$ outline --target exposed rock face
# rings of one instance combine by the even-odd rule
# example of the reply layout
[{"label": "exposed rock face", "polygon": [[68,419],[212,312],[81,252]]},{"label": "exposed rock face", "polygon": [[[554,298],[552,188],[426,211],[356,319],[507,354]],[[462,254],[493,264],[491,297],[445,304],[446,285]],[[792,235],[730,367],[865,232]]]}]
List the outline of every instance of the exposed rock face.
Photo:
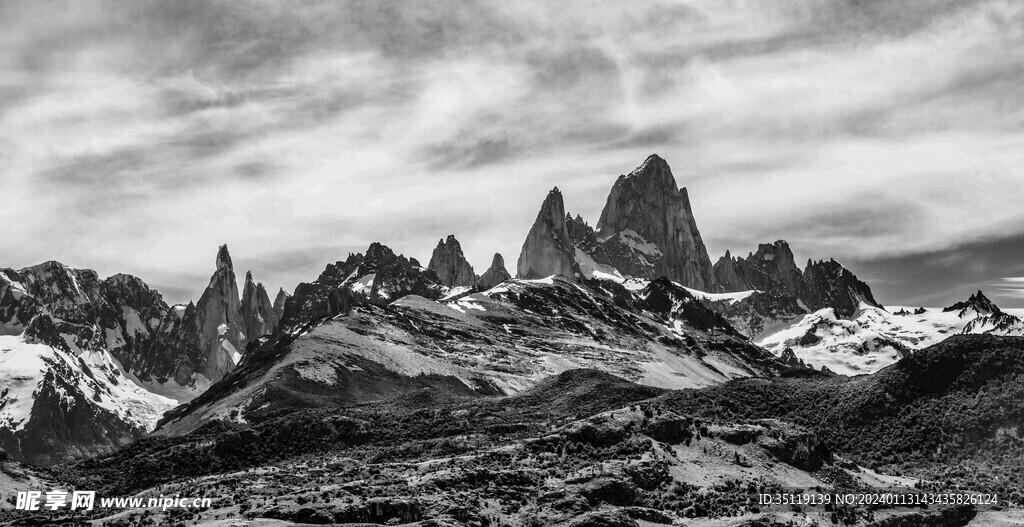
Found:
[{"label": "exposed rock face", "polygon": [[705,303],[722,314],[745,335],[752,338],[761,333],[769,323],[790,321],[805,314],[829,307],[834,308],[837,316],[848,317],[855,314],[861,302],[874,307],[882,307],[874,299],[869,286],[860,280],[850,271],[834,260],[813,262],[809,260],[803,272],[795,265],[793,254],[787,242],[779,240],[771,244],[760,244],[757,251],[744,258],[734,258],[728,251],[714,266],[718,292],[758,291],[737,301],[704,299]]},{"label": "exposed rock face", "polygon": [[828,307],[833,307],[838,315],[846,317],[853,315],[861,302],[877,307],[883,307],[874,300],[869,286],[860,280],[851,272],[834,259],[813,262],[809,260],[803,274],[803,283],[797,296],[813,311]]},{"label": "exposed rock face", "polygon": [[417,295],[436,300],[442,296],[444,289],[435,273],[420,266],[416,260],[395,254],[388,246],[375,242],[368,247],[366,254],[350,254],[346,260],[330,264],[313,283],[301,283],[296,287],[294,296],[287,300],[280,324],[281,328],[293,328],[304,323],[345,312],[352,306],[365,303],[385,305],[406,295]]},{"label": "exposed rock face", "polygon": [[242,317],[245,323],[244,330],[246,337],[246,345],[265,335],[271,335],[276,331],[277,321],[269,296],[262,283],[255,284],[252,278],[251,272],[247,272],[245,285],[244,285],[241,304],[242,308]]},{"label": "exposed rock face", "polygon": [[745,291],[751,289],[750,285],[739,273],[737,269],[737,259],[733,258],[728,250],[714,265],[713,271],[718,290],[724,292],[732,292]]},{"label": "exposed rock face", "polygon": [[980,289],[978,292],[970,296],[967,301],[961,301],[943,309],[943,312],[957,312],[960,319],[971,319],[961,332],[966,334],[975,333],[1003,335],[1024,335],[1024,322],[1021,318],[1005,312],[985,296]]},{"label": "exposed rock face", "polygon": [[533,279],[556,275],[571,277],[575,275],[577,267],[575,259],[576,250],[566,225],[566,215],[561,192],[555,187],[546,197],[523,246],[517,265],[517,274],[519,278]]},{"label": "exposed rock face", "polygon": [[147,353],[160,333],[161,321],[171,314],[159,293],[134,276],[117,275],[101,281],[93,270],[70,268],[53,261],[19,270],[0,269],[0,371],[0,445],[16,460],[47,465],[71,458],[103,454],[141,437],[174,402],[150,393],[126,378],[133,375],[150,377],[152,372],[173,369],[174,355],[168,352]]},{"label": "exposed rock face", "polygon": [[217,268],[208,286],[196,304],[196,322],[198,330],[198,347],[203,354],[203,359],[197,366],[197,371],[211,381],[217,381],[233,368],[240,358],[247,342],[241,304],[235,275],[227,246],[223,245],[219,249],[216,261]]},{"label": "exposed rock face", "polygon": [[489,289],[511,278],[511,276],[506,269],[502,255],[499,253],[495,253],[490,267],[481,276],[477,285],[483,289]]},{"label": "exposed rock face", "polygon": [[289,298],[291,298],[291,295],[285,292],[283,288],[281,288],[275,298],[273,305],[274,318],[278,327],[280,326],[280,323],[283,318],[286,303]]},{"label": "exposed rock face", "polygon": [[440,240],[434,250],[428,266],[438,277],[443,285],[450,287],[472,287],[476,281],[476,276],[472,267],[465,258],[460,244],[453,235],[449,235],[445,240]]},{"label": "exposed rock face", "polygon": [[667,161],[653,154],[639,167],[629,174],[620,176],[613,186],[597,226],[597,237],[602,243],[610,264],[625,275],[652,279],[665,276],[686,286],[704,291],[713,291],[715,278],[710,260],[695,221],[686,189],[678,188]]},{"label": "exposed rock face", "polygon": [[943,309],[943,312],[959,312],[959,316],[962,318],[968,315],[969,311],[973,311],[978,315],[989,315],[1002,311],[991,300],[987,298],[980,289],[978,292],[970,296],[967,301],[958,302]]},{"label": "exposed rock face", "polygon": [[715,264],[714,270],[719,290],[725,292],[735,292],[755,289],[761,291],[771,291],[787,294],[795,294],[801,289],[802,273],[795,263],[793,254],[787,242],[779,240],[771,244],[760,244],[756,253],[749,254],[747,258],[734,258],[728,253]]}]

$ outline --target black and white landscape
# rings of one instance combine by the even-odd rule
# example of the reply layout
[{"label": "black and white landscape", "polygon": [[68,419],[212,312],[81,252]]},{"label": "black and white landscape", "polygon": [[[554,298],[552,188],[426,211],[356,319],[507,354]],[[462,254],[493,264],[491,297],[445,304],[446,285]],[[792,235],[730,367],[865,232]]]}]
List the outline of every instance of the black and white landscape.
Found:
[{"label": "black and white landscape", "polygon": [[[1024,159],[1023,155],[1024,5],[994,1],[656,2],[634,7],[614,3],[210,2],[0,4],[0,162],[0,219],[0,460],[0,524],[146,526],[408,525],[444,527],[821,526],[1024,526]],[[213,503],[203,508],[18,509],[19,491],[94,490],[98,497],[202,496]],[[902,503],[764,504],[765,495],[902,496]]]}]

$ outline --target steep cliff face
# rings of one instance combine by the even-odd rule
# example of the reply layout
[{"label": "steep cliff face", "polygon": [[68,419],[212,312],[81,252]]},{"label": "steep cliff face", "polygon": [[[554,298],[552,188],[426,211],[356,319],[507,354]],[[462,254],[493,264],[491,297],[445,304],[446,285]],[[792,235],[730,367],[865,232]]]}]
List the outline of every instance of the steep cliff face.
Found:
[{"label": "steep cliff face", "polygon": [[856,313],[860,301],[875,307],[882,307],[874,298],[868,285],[859,279],[850,271],[834,259],[826,261],[822,260],[815,262],[808,260],[803,276],[799,297],[812,311],[828,307],[835,308],[836,313],[841,316],[848,317]]},{"label": "steep cliff face", "polygon": [[0,269],[0,446],[18,460],[47,465],[74,457],[104,454],[143,435],[153,426],[160,414],[176,402],[150,392],[131,381],[132,377],[171,369],[177,357],[171,352],[146,353],[160,331],[160,322],[171,312],[158,293],[134,276],[117,275],[102,281],[93,270],[70,268],[54,261],[18,270]]},{"label": "steep cliff face", "polygon": [[785,294],[797,294],[802,286],[802,273],[795,263],[793,253],[786,241],[779,240],[770,244],[759,244],[757,252],[748,254],[747,258],[732,258],[729,253],[717,262],[714,269],[717,281],[717,289],[722,292],[735,292],[755,289],[761,291],[772,291]]},{"label": "steep cliff face", "polygon": [[472,287],[475,283],[477,278],[472,267],[466,259],[460,244],[454,235],[450,235],[444,240],[440,240],[434,250],[428,266],[438,277],[443,285],[450,287]]},{"label": "steep cliff face", "polygon": [[291,295],[286,292],[281,287],[275,298],[273,305],[274,318],[277,327],[279,327],[284,315],[285,307],[286,304]]},{"label": "steep cliff face", "polygon": [[500,253],[495,253],[490,267],[481,276],[477,285],[483,289],[488,289],[494,287],[502,282],[511,278],[511,276],[505,268],[504,259]]},{"label": "steep cliff face", "polygon": [[203,354],[203,360],[197,367],[197,371],[211,381],[219,380],[237,364],[245,347],[247,340],[239,293],[231,259],[226,245],[220,247],[216,261],[216,269],[208,286],[196,304],[196,316],[195,320],[198,330],[198,347]]},{"label": "steep cliff face", "polygon": [[517,274],[519,278],[533,279],[556,275],[571,277],[575,275],[577,268],[575,259],[576,249],[566,225],[566,215],[561,192],[555,187],[546,197],[523,245],[517,265]]},{"label": "steep cliff face", "polygon": [[729,250],[713,265],[713,270],[718,291],[721,292],[736,292],[754,289],[739,272],[737,268],[737,258],[733,258]]},{"label": "steep cliff face", "polygon": [[274,334],[277,326],[277,321],[272,303],[262,283],[254,283],[251,272],[247,272],[241,303],[246,340],[245,344],[256,340],[262,336]]},{"label": "steep cliff face", "polygon": [[628,175],[620,176],[613,186],[597,226],[596,233],[607,255],[608,262],[624,275],[652,279],[665,276],[686,286],[704,291],[712,291],[715,283],[713,268],[694,218],[686,188],[678,188],[667,161],[653,154],[639,167]]}]

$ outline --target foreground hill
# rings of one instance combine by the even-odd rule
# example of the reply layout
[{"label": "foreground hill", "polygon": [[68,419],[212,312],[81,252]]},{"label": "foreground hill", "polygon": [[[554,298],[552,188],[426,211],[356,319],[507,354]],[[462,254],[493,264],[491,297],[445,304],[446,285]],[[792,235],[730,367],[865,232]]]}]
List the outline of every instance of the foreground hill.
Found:
[{"label": "foreground hill", "polygon": [[[972,393],[995,421],[1014,415],[992,391],[998,380],[1016,376],[1020,341],[955,339],[945,348],[929,350],[931,361],[902,363],[889,371],[861,379],[828,378],[807,372],[776,381],[764,379],[739,380],[708,388],[677,391],[641,386],[596,370],[568,370],[513,396],[454,395],[438,388],[422,388],[391,399],[333,409],[298,410],[249,425],[216,420],[186,435],[148,438],[110,456],[60,468],[61,478],[69,485],[97,487],[101,494],[151,496],[172,494],[212,496],[215,504],[208,510],[142,514],[138,511],[94,511],[92,518],[113,525],[141,525],[148,521],[203,525],[270,525],[274,522],[458,526],[508,525],[625,526],[679,524],[702,526],[865,525],[967,525],[980,512],[975,506],[932,506],[924,509],[895,506],[784,507],[758,504],[758,494],[798,490],[852,492],[883,491],[920,493],[922,475],[907,466],[902,477],[871,469],[872,460],[916,448],[888,443],[872,432],[889,411],[871,411],[881,393],[889,393],[895,402],[927,404],[926,400]],[[828,431],[840,421],[809,399],[837,391],[828,401],[851,397],[859,389],[867,394],[835,409],[861,414],[845,421],[845,434]],[[924,488],[940,492],[960,488],[1006,492],[1002,502],[1021,498],[1010,488],[925,477]],[[790,407],[775,411],[776,393],[807,393],[802,414]],[[951,431],[976,429],[976,424],[960,413],[940,418]],[[934,388],[899,389],[891,383],[915,386],[919,375],[933,375],[947,371]],[[1012,464],[991,465],[989,478],[1005,477]],[[986,522],[1008,517],[998,509],[981,510]],[[941,448],[967,445],[941,435]],[[1005,374],[975,377],[990,367],[1001,367]],[[922,442],[925,436],[909,434],[903,438]]]},{"label": "foreground hill", "polygon": [[1024,420],[1024,338],[983,335],[958,335],[911,355],[873,375],[811,379],[793,378],[742,380],[703,390],[685,390],[664,396],[664,403],[675,411],[713,420],[729,422],[739,419],[776,418],[808,426],[831,447],[863,465],[896,473],[908,473],[942,485],[997,492],[1019,503],[1024,489],[1024,442],[1020,434]]}]

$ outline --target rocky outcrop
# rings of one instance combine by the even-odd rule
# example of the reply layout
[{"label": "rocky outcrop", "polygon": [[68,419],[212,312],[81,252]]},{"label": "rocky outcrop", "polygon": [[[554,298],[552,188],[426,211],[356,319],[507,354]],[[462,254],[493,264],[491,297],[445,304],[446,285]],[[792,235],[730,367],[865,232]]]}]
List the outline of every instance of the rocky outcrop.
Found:
[{"label": "rocky outcrop", "polygon": [[566,215],[561,192],[556,186],[546,197],[523,246],[517,265],[517,274],[518,278],[533,279],[556,275],[572,277],[576,274],[576,250],[566,225]]},{"label": "rocky outcrop", "polygon": [[385,305],[407,295],[416,295],[435,300],[443,296],[444,288],[437,276],[432,270],[421,267],[415,259],[396,254],[386,246],[374,241],[364,253],[349,254],[346,260],[330,264],[313,283],[301,283],[296,287],[294,295],[285,304],[279,328],[294,328],[307,322],[348,311],[352,306],[365,303]]},{"label": "rocky outcrop", "polygon": [[857,311],[860,301],[875,307],[882,307],[873,297],[870,287],[833,258],[827,261],[821,260],[816,262],[809,260],[803,273],[801,287],[797,296],[812,312],[827,307],[831,307],[835,309],[837,315],[845,317],[851,316]]},{"label": "rocky outcrop", "polygon": [[280,326],[280,323],[283,318],[286,303],[291,296],[281,288],[275,298],[273,305],[274,318],[278,327]]},{"label": "rocky outcrop", "polygon": [[971,310],[976,315],[989,315],[1002,311],[991,300],[987,298],[980,289],[977,293],[973,294],[965,301],[958,302],[943,309],[943,312],[958,312],[958,315],[962,318],[969,315]]},{"label": "rocky outcrop", "polygon": [[723,292],[735,292],[753,289],[750,285],[740,274],[737,269],[737,259],[732,257],[728,249],[725,254],[714,264],[713,271],[718,291]]},{"label": "rocky outcrop", "polygon": [[269,296],[262,283],[254,283],[251,272],[247,272],[241,303],[244,328],[246,339],[245,344],[256,340],[265,335],[272,335],[276,330],[277,322]]},{"label": "rocky outcrop", "polygon": [[824,308],[834,308],[837,316],[848,317],[856,313],[861,302],[874,307],[883,307],[875,301],[868,285],[861,281],[850,271],[834,260],[813,262],[809,260],[803,272],[795,264],[792,250],[783,239],[770,244],[760,244],[757,251],[745,257],[732,257],[728,251],[714,266],[717,290],[724,293],[756,290],[756,292],[736,301],[703,299],[704,303],[724,316],[747,336],[752,338],[761,333],[768,323],[790,320]]},{"label": "rocky outcrop", "polygon": [[171,401],[154,395],[129,380],[133,377],[151,379],[151,373],[172,370],[176,359],[174,351],[154,349],[153,343],[159,337],[161,322],[173,312],[158,293],[136,277],[122,274],[101,280],[93,270],[70,268],[54,261],[18,270],[0,269],[0,352],[0,445],[17,460],[47,465],[75,458],[105,454],[144,435],[155,423],[157,417],[171,406]]},{"label": "rocky outcrop", "polygon": [[624,275],[653,279],[665,276],[688,287],[711,292],[715,283],[713,268],[694,218],[686,188],[678,188],[667,161],[653,154],[639,167],[629,174],[620,176],[613,186],[597,226],[597,238],[601,241],[609,263]]},{"label": "rocky outcrop", "polygon": [[203,356],[196,370],[213,383],[221,378],[235,366],[239,360],[247,342],[240,298],[232,263],[227,246],[223,245],[219,249],[216,260],[216,269],[206,289],[196,304],[195,311],[195,323],[198,329],[198,347]]},{"label": "rocky outcrop", "polygon": [[745,258],[734,258],[728,253],[714,265],[714,269],[718,290],[724,292],[734,292],[751,290],[770,291],[782,294],[795,294],[799,292],[802,282],[802,273],[795,263],[793,254],[787,242],[779,240],[771,244],[760,244],[756,253],[751,253]]},{"label": "rocky outcrop", "polygon": [[958,302],[943,309],[943,312],[956,312],[961,319],[970,319],[961,332],[967,334],[975,333],[982,334],[1009,335],[1024,335],[1024,319],[1005,312],[989,299],[980,290],[965,301]]},{"label": "rocky outcrop", "polygon": [[444,240],[440,240],[435,248],[427,267],[436,274],[442,284],[449,287],[472,287],[476,281],[476,276],[472,267],[468,262],[465,257],[460,244],[454,235],[450,235]]},{"label": "rocky outcrop", "polygon": [[495,253],[491,265],[480,277],[477,284],[482,289],[489,289],[512,277],[505,268],[504,259],[500,253]]}]

